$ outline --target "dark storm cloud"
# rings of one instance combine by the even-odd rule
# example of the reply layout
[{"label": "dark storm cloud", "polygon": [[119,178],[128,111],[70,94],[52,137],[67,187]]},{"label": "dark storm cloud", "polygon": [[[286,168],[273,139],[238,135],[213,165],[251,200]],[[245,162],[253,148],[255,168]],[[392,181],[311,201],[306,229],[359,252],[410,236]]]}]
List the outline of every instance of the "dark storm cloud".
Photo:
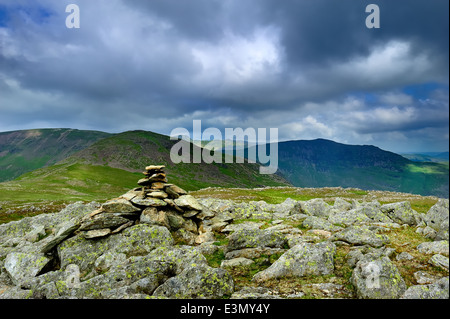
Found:
[{"label": "dark storm cloud", "polygon": [[[172,128],[179,126],[190,127],[193,119],[202,119],[206,125],[221,128],[233,126],[252,127],[276,126],[280,128],[280,137],[292,139],[323,137],[351,143],[367,142],[392,148],[411,137],[418,143],[419,131],[434,137],[441,135],[441,146],[448,143],[448,77],[448,2],[439,0],[370,0],[291,0],[244,0],[234,1],[212,0],[112,0],[108,1],[0,0],[0,130],[32,127],[36,125],[61,126],[117,131],[141,128],[168,134]],[[73,31],[65,28],[65,5],[76,2],[81,8],[81,28]],[[381,29],[367,29],[365,8],[368,3],[377,3],[381,10]],[[439,86],[420,98],[413,92],[401,92],[405,86],[419,86],[439,82]],[[374,96],[373,101],[367,101],[366,96]]]}]

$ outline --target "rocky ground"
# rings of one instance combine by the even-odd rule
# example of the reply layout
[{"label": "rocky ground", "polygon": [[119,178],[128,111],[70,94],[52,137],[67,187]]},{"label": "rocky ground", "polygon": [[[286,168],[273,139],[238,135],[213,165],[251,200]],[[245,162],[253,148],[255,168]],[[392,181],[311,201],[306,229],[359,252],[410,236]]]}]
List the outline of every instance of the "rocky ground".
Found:
[{"label": "rocky ground", "polygon": [[288,199],[280,204],[268,204],[262,201],[245,203],[226,199],[206,198],[196,199],[174,185],[161,183],[157,189],[138,188],[105,203],[71,204],[58,213],[39,215],[0,225],[0,299],[49,298],[99,298],[106,299],[129,298],[205,298],[209,299],[232,298],[283,298],[287,299],[316,298],[413,299],[449,298],[449,253],[448,236],[449,200],[440,199],[427,213],[417,213],[407,201],[381,205],[378,201],[365,202],[351,201],[336,198],[332,206],[321,199],[302,201]]}]

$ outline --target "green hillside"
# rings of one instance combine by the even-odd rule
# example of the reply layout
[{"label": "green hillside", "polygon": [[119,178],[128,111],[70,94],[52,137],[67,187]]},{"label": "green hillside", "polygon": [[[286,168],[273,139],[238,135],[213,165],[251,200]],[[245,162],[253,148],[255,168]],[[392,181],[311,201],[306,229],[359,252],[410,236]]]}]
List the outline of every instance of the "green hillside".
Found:
[{"label": "green hillside", "polygon": [[151,132],[141,131],[134,131],[109,136],[74,154],[54,165],[41,168],[27,173],[12,181],[0,183],[0,202],[9,202],[22,203],[48,201],[106,200],[122,194],[130,189],[138,186],[137,181],[144,176],[141,173],[148,164],[162,164],[167,166],[166,170],[169,182],[176,184],[188,190],[196,190],[210,186],[233,187],[253,187],[290,185],[284,179],[276,175],[259,175],[259,166],[255,164],[173,164],[170,159],[170,150],[175,141],[170,141],[169,137]]},{"label": "green hillside", "polygon": [[11,180],[25,173],[36,169],[54,164],[87,147],[97,141],[110,135],[111,134],[95,131],[84,131],[69,129],[35,129],[0,133],[0,182]]}]

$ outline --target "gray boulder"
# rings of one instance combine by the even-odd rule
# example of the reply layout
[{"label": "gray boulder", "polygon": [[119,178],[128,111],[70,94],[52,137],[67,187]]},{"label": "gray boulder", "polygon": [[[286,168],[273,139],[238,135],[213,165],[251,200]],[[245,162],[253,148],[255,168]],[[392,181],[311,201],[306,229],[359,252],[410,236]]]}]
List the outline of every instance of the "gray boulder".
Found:
[{"label": "gray boulder", "polygon": [[333,225],[331,222],[323,218],[318,217],[314,216],[308,216],[303,222],[303,226],[309,228],[313,229],[317,229],[329,231],[336,231],[341,230],[344,228],[337,226]]},{"label": "gray boulder", "polygon": [[32,253],[12,252],[6,256],[4,263],[5,269],[15,285],[19,285],[25,280],[35,276],[39,274],[50,261],[50,259],[46,257],[41,253]]},{"label": "gray boulder", "polygon": [[449,258],[439,254],[435,254],[437,255],[433,255],[430,260],[429,263],[437,267],[443,268],[444,269],[448,271],[449,269]]},{"label": "gray boulder", "polygon": [[355,245],[369,245],[375,247],[380,247],[389,243],[389,239],[386,235],[378,234],[372,231],[366,226],[352,226],[347,228],[340,232],[334,234],[329,240],[336,241],[343,241]]},{"label": "gray boulder", "polygon": [[200,265],[200,266],[187,268],[177,276],[170,278],[161,285],[154,291],[153,296],[174,299],[219,299],[225,296],[231,296],[234,290],[234,282],[232,277],[226,270],[219,268],[214,268],[204,265]]},{"label": "gray boulder", "polygon": [[331,212],[328,218],[328,221],[333,224],[339,224],[348,226],[361,223],[370,222],[371,220],[363,213],[359,210],[357,209],[351,209],[353,210],[345,211],[335,211]]},{"label": "gray boulder", "polygon": [[351,280],[356,289],[357,297],[361,299],[398,299],[403,295],[407,288],[403,279],[395,265],[386,256],[381,258],[370,261],[361,261],[357,263],[352,275]]},{"label": "gray boulder", "polygon": [[427,254],[444,254],[448,255],[449,253],[449,243],[446,239],[441,241],[427,242],[421,243],[421,244],[417,246],[417,248],[420,253]]},{"label": "gray boulder", "polygon": [[293,209],[293,211],[298,213],[305,214],[310,216],[314,216],[318,217],[327,218],[330,214],[333,207],[329,205],[322,199],[318,198],[320,199],[314,199],[307,201],[298,201],[295,205]]},{"label": "gray boulder", "polygon": [[433,284],[422,285],[418,285],[412,286],[407,289],[401,299],[449,299],[449,277],[445,277]]},{"label": "gray boulder", "polygon": [[331,274],[334,270],[334,257],[336,250],[336,246],[330,242],[322,242],[317,244],[312,244],[306,243],[300,244],[290,249],[284,254],[267,269],[257,273],[253,278],[253,281],[260,283],[272,279],[312,276],[316,275],[318,276]]},{"label": "gray boulder", "polygon": [[381,205],[381,211],[391,219],[395,222],[401,224],[407,224],[411,226],[418,225],[420,222],[420,218],[417,212],[412,209],[410,202],[406,201],[396,203]]},{"label": "gray boulder", "polygon": [[258,229],[243,229],[235,232],[229,236],[229,241],[227,247],[227,251],[238,250],[246,248],[268,247],[273,248],[282,248],[288,242],[285,236],[275,231],[271,231]]},{"label": "gray boulder", "polygon": [[436,231],[435,240],[449,240],[449,235],[448,231],[449,227],[449,199],[440,199],[427,213],[424,218],[426,225],[430,227]]}]

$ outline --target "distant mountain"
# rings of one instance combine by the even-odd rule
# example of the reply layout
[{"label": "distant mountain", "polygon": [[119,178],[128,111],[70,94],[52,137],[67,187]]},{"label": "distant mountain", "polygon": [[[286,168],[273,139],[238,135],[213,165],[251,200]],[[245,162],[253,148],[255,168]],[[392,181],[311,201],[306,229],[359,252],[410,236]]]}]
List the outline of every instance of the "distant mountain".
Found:
[{"label": "distant mountain", "polygon": [[[22,173],[27,173],[10,182],[0,184],[0,202],[12,198],[25,201],[45,198],[51,200],[69,199],[97,200],[110,198],[136,186],[144,167],[152,163],[165,165],[169,181],[189,190],[218,186],[223,187],[256,187],[293,185],[299,187],[349,187],[370,190],[384,190],[436,196],[448,198],[449,186],[449,163],[414,162],[400,155],[380,149],[374,146],[346,145],[323,139],[308,141],[296,141],[282,142],[278,143],[279,159],[277,175],[259,175],[259,165],[247,163],[219,164],[173,164],[170,158],[170,150],[177,141],[173,141],[167,136],[145,131],[131,131],[118,134],[64,129],[51,130],[35,130],[0,133],[0,171],[4,180],[16,177]],[[191,149],[197,146],[190,144]]]},{"label": "distant mountain", "polygon": [[107,133],[95,131],[83,131],[71,129],[35,129],[33,130],[25,130],[0,133],[0,182],[3,181],[11,180],[25,173],[36,169],[54,164],[59,161],[66,158],[75,153],[110,135]]},{"label": "distant mountain", "polygon": [[449,198],[449,164],[433,163],[421,163],[413,162],[397,154],[383,150],[374,146],[346,145],[323,139],[308,141],[292,141],[279,143],[279,172],[295,186],[304,187],[322,187],[331,186],[354,187],[371,190],[384,190],[413,193],[423,195],[434,195]]},{"label": "distant mountain", "polygon": [[424,152],[420,153],[401,153],[402,156],[409,159],[410,160],[416,162],[437,162],[439,163],[444,162],[448,162],[449,160],[449,152]]}]

